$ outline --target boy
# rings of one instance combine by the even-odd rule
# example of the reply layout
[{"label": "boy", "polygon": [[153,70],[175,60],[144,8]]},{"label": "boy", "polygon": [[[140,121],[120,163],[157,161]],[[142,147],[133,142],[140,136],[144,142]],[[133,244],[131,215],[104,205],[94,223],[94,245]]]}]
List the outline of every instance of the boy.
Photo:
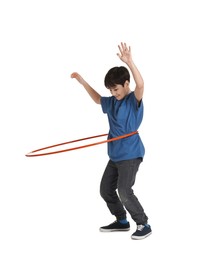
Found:
[{"label": "boy", "polygon": [[[132,239],[143,239],[152,233],[151,227],[147,223],[148,218],[145,213],[140,203],[134,193],[132,187],[135,183],[136,175],[145,153],[145,149],[138,133],[129,137],[108,143],[108,149],[109,161],[103,175],[100,186],[100,194],[105,201],[112,215],[116,216],[116,221],[109,225],[101,227],[100,231],[104,232],[117,231],[129,231],[130,225],[126,218],[126,209],[137,225],[137,229],[131,236]],[[112,138],[136,131],[139,127],[142,121],[143,113],[143,104],[142,100],[144,88],[144,81],[139,71],[133,61],[131,53],[131,48],[127,47],[126,43],[122,43],[118,46],[120,53],[116,54],[129,68],[133,76],[136,86],[132,93],[130,89],[130,75],[128,69],[123,66],[111,68],[107,73],[104,80],[105,86],[111,91],[112,97],[103,97],[92,88],[79,74],[75,72],[71,74],[71,78],[74,78],[83,86],[95,103],[100,104],[102,108],[103,112],[107,114],[110,128],[108,138]]]}]

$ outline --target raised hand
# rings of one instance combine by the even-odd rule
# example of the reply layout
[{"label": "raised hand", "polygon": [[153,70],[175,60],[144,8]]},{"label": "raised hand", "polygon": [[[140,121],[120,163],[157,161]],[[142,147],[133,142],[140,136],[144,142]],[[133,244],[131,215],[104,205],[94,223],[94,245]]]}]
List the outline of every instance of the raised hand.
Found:
[{"label": "raised hand", "polygon": [[71,78],[75,78],[79,83],[83,85],[85,81],[84,80],[79,73],[75,72],[74,71],[71,75]]},{"label": "raised hand", "polygon": [[122,43],[122,41],[120,45],[118,45],[118,46],[120,53],[117,53],[117,55],[123,62],[127,64],[132,61],[131,49],[130,45],[128,48],[126,43]]}]

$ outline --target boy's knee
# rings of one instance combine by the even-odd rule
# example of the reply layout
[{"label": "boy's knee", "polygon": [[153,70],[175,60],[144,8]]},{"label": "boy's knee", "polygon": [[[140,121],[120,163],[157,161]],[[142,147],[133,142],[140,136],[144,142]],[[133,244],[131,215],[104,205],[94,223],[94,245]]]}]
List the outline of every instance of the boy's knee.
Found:
[{"label": "boy's knee", "polygon": [[119,189],[118,192],[120,199],[123,204],[127,204],[126,203],[128,200],[128,195],[125,189]]},{"label": "boy's knee", "polygon": [[101,182],[100,189],[100,194],[103,199],[107,199],[108,197],[109,191],[107,186],[102,184]]},{"label": "boy's knee", "polygon": [[104,198],[106,194],[106,193],[102,185],[100,187],[100,194],[102,198]]}]

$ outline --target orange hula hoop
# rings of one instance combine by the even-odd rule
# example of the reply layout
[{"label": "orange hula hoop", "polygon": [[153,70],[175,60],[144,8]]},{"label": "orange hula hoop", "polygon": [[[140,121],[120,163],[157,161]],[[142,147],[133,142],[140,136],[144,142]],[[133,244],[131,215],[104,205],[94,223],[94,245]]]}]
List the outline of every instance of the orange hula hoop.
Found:
[{"label": "orange hula hoop", "polygon": [[27,157],[32,157],[48,155],[55,154],[59,153],[66,152],[79,149],[88,147],[101,144],[110,142],[126,138],[133,135],[138,134],[138,131],[136,131],[116,137],[112,138],[102,141],[89,144],[66,149],[49,152],[40,153],[34,154],[37,152],[60,146],[72,143],[86,140],[101,137],[109,135],[107,134],[103,134],[95,136],[88,137],[70,141],[53,145],[38,149],[30,152],[25,155]]}]

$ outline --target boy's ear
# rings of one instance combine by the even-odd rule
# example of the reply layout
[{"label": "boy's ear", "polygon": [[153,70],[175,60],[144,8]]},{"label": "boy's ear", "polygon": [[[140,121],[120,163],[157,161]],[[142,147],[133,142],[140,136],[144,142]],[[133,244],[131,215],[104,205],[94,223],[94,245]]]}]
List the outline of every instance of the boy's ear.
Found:
[{"label": "boy's ear", "polygon": [[129,81],[127,79],[124,84],[124,87],[128,87],[129,85]]}]

